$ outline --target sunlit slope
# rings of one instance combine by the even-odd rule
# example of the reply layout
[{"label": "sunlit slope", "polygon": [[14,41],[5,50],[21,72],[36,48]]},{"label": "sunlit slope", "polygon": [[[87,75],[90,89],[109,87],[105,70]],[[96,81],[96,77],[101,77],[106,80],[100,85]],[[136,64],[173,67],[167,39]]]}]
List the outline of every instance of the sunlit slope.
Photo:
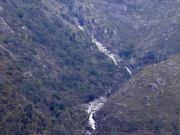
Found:
[{"label": "sunlit slope", "polygon": [[98,135],[146,135],[166,135],[179,134],[180,132],[180,99],[180,55],[176,55],[167,60],[162,62],[158,64],[152,65],[145,67],[143,71],[134,76],[131,80],[126,83],[123,88],[113,95],[107,103],[99,113],[98,121],[99,129]]}]

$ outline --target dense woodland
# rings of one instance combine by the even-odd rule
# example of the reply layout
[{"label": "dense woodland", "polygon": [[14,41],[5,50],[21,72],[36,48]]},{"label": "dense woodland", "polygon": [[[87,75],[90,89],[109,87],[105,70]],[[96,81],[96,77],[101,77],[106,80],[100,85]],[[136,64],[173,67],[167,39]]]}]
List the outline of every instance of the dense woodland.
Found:
[{"label": "dense woodland", "polygon": [[[170,56],[180,52],[179,38],[180,26],[179,15],[179,4],[178,0],[169,3],[164,0],[159,0],[156,2],[152,0],[146,3],[137,1],[134,3],[127,0],[98,0],[4,0],[0,0],[0,135],[85,135],[86,131],[88,118],[83,105],[101,96],[112,94],[129,84],[126,82],[132,78],[123,67],[128,66],[134,74],[138,73],[148,65],[165,60]],[[114,65],[113,61],[103,54],[98,49],[91,39],[92,35],[100,41],[110,50],[123,60],[118,63],[118,66]],[[118,135],[119,127],[115,128],[107,135]],[[103,125],[96,133],[100,135],[106,135],[101,132]],[[86,31],[78,30],[78,25],[82,25]],[[176,135],[180,134],[176,123],[173,129],[177,128]],[[99,118],[101,118],[103,113],[99,112]],[[124,3],[127,7],[127,11],[124,10]],[[178,68],[176,72],[180,72]]]}]

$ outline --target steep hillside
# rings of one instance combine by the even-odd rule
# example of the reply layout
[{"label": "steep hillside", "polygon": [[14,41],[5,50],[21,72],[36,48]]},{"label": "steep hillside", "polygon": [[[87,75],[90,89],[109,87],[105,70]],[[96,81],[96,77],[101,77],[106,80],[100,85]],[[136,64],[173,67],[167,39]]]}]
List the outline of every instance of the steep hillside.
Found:
[{"label": "steep hillside", "polygon": [[[101,102],[124,85],[123,84],[141,70],[146,65],[159,62],[167,58],[172,55],[180,52],[179,40],[180,24],[179,16],[180,4],[179,0],[170,1],[166,0],[149,1],[145,0],[135,0],[134,2],[129,0],[29,0],[0,0],[0,97],[0,135],[30,135],[34,134],[43,135],[84,135],[89,131],[88,118],[92,119],[95,112],[102,104]],[[95,107],[95,111],[91,108],[92,112],[86,113],[86,105],[91,105]],[[102,96],[102,101],[96,100]],[[96,101],[100,105],[96,105]]]},{"label": "steep hillside", "polygon": [[78,16],[80,24],[82,25],[87,32],[96,37],[96,39],[109,49],[109,50],[117,55],[121,58],[119,62],[121,66],[125,65],[130,67],[134,73],[143,66],[147,64],[154,63],[166,59],[168,56],[178,52],[180,52],[179,40],[180,28],[179,30],[180,23],[179,18],[180,4],[179,0],[167,1],[169,0],[148,0],[135,0],[131,1],[127,0],[77,0],[75,3],[76,7],[74,10],[75,14]]},{"label": "steep hillside", "polygon": [[179,107],[180,99],[180,55],[176,55],[165,61],[158,64],[149,66],[136,75],[129,81],[125,84],[123,88],[113,95],[98,114],[98,130],[97,135],[172,135],[176,135],[180,134],[180,105]]},{"label": "steep hillside", "polygon": [[[70,21],[71,17],[67,11],[68,7],[64,1],[44,0],[43,1],[31,0],[16,1],[16,0],[0,1],[0,41],[1,57],[0,61],[1,65],[1,92],[2,100],[0,108],[1,118],[0,126],[2,135],[7,134],[73,134],[85,134],[85,130],[86,120],[85,111],[79,106],[84,103],[92,100],[113,87],[113,75],[115,71],[115,67],[112,62],[99,52],[89,38],[82,32]],[[27,104],[30,104],[30,110],[26,109]],[[5,83],[4,81],[11,82],[10,84]],[[7,109],[12,106],[11,110]],[[17,131],[12,130],[14,127]],[[8,94],[4,94],[5,90]],[[33,112],[37,110],[37,114]],[[32,113],[33,117],[28,113]],[[14,92],[17,96],[13,95]]]}]

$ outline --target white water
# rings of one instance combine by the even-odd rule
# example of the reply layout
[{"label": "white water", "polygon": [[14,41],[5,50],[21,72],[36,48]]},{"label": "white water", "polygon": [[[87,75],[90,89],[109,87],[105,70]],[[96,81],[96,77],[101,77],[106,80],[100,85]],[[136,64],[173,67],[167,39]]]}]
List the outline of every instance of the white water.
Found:
[{"label": "white water", "polygon": [[125,67],[125,68],[130,75],[132,75],[132,74],[131,70],[127,67]]},{"label": "white water", "polygon": [[82,26],[78,25],[78,28],[82,31],[84,32],[84,28]]},{"label": "white water", "polygon": [[[99,42],[93,37],[92,38],[92,42],[95,43],[99,50],[105,54],[107,56],[112,59],[115,65],[117,66],[118,64],[118,56],[114,54],[107,50],[107,48],[103,46],[103,44]],[[117,58],[117,59],[116,60],[116,58]]]},{"label": "white water", "polygon": [[[107,50],[107,48],[103,46],[103,44],[99,42],[93,37],[92,38],[92,42],[95,43],[99,50],[109,57],[110,58],[111,58],[116,66],[118,65],[118,61],[120,61],[120,58],[115,54],[114,54]],[[124,67],[129,74],[132,75],[132,73],[130,69],[131,68],[125,67]]]},{"label": "white water", "polygon": [[[112,59],[115,65],[117,66],[118,65],[118,61],[120,60],[118,56],[116,54],[112,53],[111,52],[107,50],[107,48],[103,46],[103,44],[97,41],[94,37],[93,35],[91,38],[93,43],[95,43],[99,50],[111,59]],[[84,28],[82,27],[84,26],[78,25],[77,24],[78,29],[84,32],[85,32]]]},{"label": "white water", "polygon": [[[104,103],[108,100],[107,99],[106,97],[100,97],[100,98],[88,103],[87,105],[86,103],[86,108],[87,108],[86,110],[89,116],[88,121],[88,123],[92,130],[96,130],[96,122],[94,118],[94,114],[103,107]],[[116,55],[117,54],[112,53],[105,47],[104,47],[102,43],[98,42],[94,36],[91,36],[92,42],[96,44],[97,48],[103,53],[111,59],[116,66],[119,64],[117,63],[123,60]],[[127,67],[124,67],[126,70],[130,75],[132,74],[131,70]],[[84,28],[82,28],[84,27],[80,25],[76,26],[82,31],[85,32]],[[91,130],[87,130],[86,133],[86,135],[92,135]]]},{"label": "white water", "polygon": [[[106,97],[100,97],[100,98],[95,100],[91,102],[86,105],[87,106],[87,110],[86,110],[89,116],[88,122],[89,126],[93,129],[91,130],[96,130],[96,123],[93,117],[94,117],[94,114],[103,106],[107,99]],[[88,130],[86,134],[86,135],[90,135],[92,133]]]}]

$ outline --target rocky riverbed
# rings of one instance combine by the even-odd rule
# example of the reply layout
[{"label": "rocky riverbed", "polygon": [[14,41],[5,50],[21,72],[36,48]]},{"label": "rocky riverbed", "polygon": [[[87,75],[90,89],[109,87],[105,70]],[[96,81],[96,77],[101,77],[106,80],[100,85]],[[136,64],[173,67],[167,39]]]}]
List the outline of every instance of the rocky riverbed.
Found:
[{"label": "rocky riverbed", "polygon": [[88,118],[88,122],[89,126],[91,129],[92,130],[87,130],[86,135],[91,135],[91,131],[96,130],[96,125],[97,127],[96,122],[94,118],[94,114],[102,107],[103,107],[104,103],[108,100],[107,99],[106,97],[100,97],[100,98],[90,102],[87,104],[86,105],[86,111],[89,117]]}]

